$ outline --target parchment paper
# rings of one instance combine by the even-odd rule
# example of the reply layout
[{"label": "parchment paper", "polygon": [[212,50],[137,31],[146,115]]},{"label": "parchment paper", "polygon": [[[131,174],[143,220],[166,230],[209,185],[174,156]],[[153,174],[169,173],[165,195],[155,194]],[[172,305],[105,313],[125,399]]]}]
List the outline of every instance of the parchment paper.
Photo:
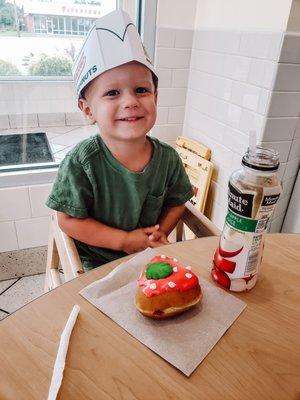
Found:
[{"label": "parchment paper", "polygon": [[[179,316],[164,320],[152,320],[140,314],[135,307],[134,302],[137,281],[144,266],[157,254],[151,249],[147,249],[128,261],[121,264],[104,278],[94,282],[82,290],[80,294],[138,340],[188,376],[193,372],[244,309],[246,304],[228,293],[199,277],[200,283],[203,293],[203,302]],[[184,259],[177,260],[185,265]]]}]

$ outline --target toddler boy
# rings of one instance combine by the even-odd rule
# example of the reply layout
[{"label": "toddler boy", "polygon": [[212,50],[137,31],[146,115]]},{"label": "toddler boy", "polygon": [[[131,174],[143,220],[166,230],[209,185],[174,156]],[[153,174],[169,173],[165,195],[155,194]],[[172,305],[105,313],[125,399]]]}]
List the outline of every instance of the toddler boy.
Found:
[{"label": "toddler boy", "polygon": [[79,107],[91,123],[97,123],[100,133],[81,142],[69,153],[61,163],[53,189],[47,201],[48,207],[58,211],[58,220],[60,228],[74,239],[85,270],[90,269],[128,254],[168,243],[167,237],[176,225],[184,210],[184,203],[193,196],[192,188],[179,157],[173,148],[147,135],[156,121],[157,91],[157,78],[149,59],[143,48],[139,35],[126,13],[118,10],[98,20],[91,30],[75,63],[74,76],[77,87]]}]

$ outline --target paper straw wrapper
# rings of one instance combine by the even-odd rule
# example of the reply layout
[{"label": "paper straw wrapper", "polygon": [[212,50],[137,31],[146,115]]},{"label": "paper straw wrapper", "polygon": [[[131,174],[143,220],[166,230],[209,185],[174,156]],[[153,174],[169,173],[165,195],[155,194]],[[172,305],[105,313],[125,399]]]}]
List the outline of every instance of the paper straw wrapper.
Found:
[{"label": "paper straw wrapper", "polygon": [[69,317],[61,336],[57,356],[55,361],[51,383],[49,389],[48,400],[55,400],[61,385],[65,364],[65,360],[68,348],[70,337],[78,315],[80,308],[78,305],[75,305],[72,310]]}]

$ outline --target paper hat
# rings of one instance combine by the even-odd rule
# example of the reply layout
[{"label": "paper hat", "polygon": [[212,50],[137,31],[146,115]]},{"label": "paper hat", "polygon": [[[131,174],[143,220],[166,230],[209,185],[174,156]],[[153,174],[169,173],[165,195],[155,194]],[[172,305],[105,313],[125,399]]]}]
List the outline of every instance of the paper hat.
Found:
[{"label": "paper hat", "polygon": [[74,63],[72,71],[76,87],[77,98],[80,98],[81,93],[88,83],[105,71],[132,61],[137,61],[143,64],[151,70],[156,75],[150,59],[143,45],[138,32],[127,13],[120,9],[106,15],[95,21],[95,23],[91,28],[83,45]]}]

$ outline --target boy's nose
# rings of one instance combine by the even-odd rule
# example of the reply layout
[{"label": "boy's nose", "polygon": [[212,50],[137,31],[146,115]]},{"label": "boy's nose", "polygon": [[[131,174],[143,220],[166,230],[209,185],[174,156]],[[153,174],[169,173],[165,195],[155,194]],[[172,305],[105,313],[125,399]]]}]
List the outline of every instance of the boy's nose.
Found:
[{"label": "boy's nose", "polygon": [[136,94],[126,93],[128,94],[124,94],[123,100],[123,104],[124,108],[132,108],[138,106],[138,100],[135,95]]}]

